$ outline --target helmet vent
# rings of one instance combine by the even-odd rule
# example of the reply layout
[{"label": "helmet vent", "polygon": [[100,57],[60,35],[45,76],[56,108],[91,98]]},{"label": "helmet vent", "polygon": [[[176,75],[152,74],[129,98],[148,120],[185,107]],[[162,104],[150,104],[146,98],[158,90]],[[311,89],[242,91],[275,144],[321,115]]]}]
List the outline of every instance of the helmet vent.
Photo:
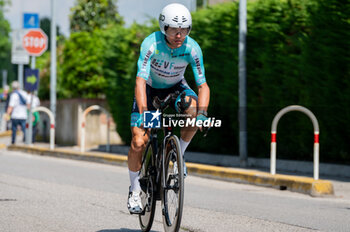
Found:
[{"label": "helmet vent", "polygon": [[187,20],[183,15],[182,18],[182,22],[187,22]]},{"label": "helmet vent", "polygon": [[178,16],[177,16],[172,19],[174,22],[178,22]]}]

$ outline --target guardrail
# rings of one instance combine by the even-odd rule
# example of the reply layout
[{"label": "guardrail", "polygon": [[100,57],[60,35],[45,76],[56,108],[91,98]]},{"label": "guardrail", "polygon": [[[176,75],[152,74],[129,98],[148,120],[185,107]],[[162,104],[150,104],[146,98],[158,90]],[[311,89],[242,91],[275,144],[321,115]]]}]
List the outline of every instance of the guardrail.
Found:
[{"label": "guardrail", "polygon": [[33,113],[37,111],[47,113],[49,117],[50,121],[50,149],[53,150],[55,145],[55,119],[53,114],[48,108],[41,106],[40,106],[33,109]]},{"label": "guardrail", "polygon": [[270,162],[270,172],[272,175],[276,174],[276,154],[277,142],[276,138],[277,130],[277,126],[280,119],[283,115],[291,111],[298,111],[306,114],[311,120],[313,124],[314,130],[314,149],[313,153],[314,161],[314,179],[317,180],[319,179],[319,125],[317,120],[315,116],[311,111],[306,108],[302,106],[296,105],[292,105],[287,107],[286,107],[279,111],[274,118],[272,123],[271,134],[271,139]]},{"label": "guardrail", "polygon": [[84,110],[83,114],[83,118],[81,126],[81,143],[80,150],[81,152],[85,152],[85,136],[86,116],[88,113],[94,110],[99,110],[106,113],[107,117],[107,140],[106,151],[109,152],[110,150],[110,137],[109,133],[110,129],[110,115],[108,111],[102,107],[98,105],[93,105]]}]

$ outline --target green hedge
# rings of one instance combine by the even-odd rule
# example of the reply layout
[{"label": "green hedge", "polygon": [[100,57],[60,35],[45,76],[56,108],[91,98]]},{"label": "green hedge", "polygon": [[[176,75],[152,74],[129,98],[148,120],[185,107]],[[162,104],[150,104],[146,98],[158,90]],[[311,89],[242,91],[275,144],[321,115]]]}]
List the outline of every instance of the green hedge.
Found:
[{"label": "green hedge", "polygon": [[[248,99],[248,138],[249,156],[262,157],[269,157],[270,130],[273,117],[283,107],[294,104],[301,104],[314,112],[319,121],[320,127],[321,161],[344,162],[349,163],[350,158],[349,131],[350,106],[349,50],[349,5],[346,0],[257,0],[248,3],[247,65]],[[136,63],[139,53],[139,46],[145,37],[157,28],[157,24],[153,22],[153,26],[134,25],[130,28],[114,26],[104,30],[96,30],[91,33],[74,33],[65,45],[62,83],[68,88],[72,88],[80,96],[99,96],[102,92],[106,95],[120,134],[126,143],[130,142],[131,135],[129,126],[136,71]],[[222,128],[212,129],[205,140],[198,134],[188,149],[193,150],[220,153],[238,154],[238,2],[217,5],[193,13],[193,28],[191,35],[199,44],[203,50],[207,81],[211,90],[210,115],[223,120]],[[283,117],[278,126],[278,157],[296,160],[312,160],[313,128],[309,119],[300,113],[292,112]],[[197,91],[192,72],[187,71],[186,78],[193,89]]]},{"label": "green hedge", "polygon": [[[349,74],[349,4],[341,0],[325,1],[277,0],[249,1],[248,8],[247,61],[248,103],[248,138],[249,156],[262,157],[269,157],[271,124],[274,116],[283,107],[294,104],[300,104],[312,110],[318,119],[320,127],[321,161],[342,162],[350,163],[349,134],[349,107],[350,103]],[[194,23],[191,35],[201,46],[203,50],[207,79],[212,95],[209,113],[224,120],[224,128],[212,130],[209,138],[205,140],[197,136],[190,148],[198,150],[238,154],[238,120],[237,116],[238,102],[238,62],[237,58],[238,54],[238,3],[230,3],[212,7],[194,14]],[[312,160],[313,129],[311,121],[303,114],[293,111],[282,118],[278,127],[278,158]]]}]

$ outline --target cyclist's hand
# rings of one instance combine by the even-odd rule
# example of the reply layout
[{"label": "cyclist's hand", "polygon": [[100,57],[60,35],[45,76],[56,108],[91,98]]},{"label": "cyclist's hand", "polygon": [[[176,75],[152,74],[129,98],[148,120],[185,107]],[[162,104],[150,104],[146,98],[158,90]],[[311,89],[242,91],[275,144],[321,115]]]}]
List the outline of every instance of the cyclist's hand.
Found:
[{"label": "cyclist's hand", "polygon": [[[202,121],[202,125],[206,120],[209,120],[207,116],[202,113],[199,113],[196,118],[196,121]],[[200,131],[202,132],[203,131],[203,127],[199,127]]]}]

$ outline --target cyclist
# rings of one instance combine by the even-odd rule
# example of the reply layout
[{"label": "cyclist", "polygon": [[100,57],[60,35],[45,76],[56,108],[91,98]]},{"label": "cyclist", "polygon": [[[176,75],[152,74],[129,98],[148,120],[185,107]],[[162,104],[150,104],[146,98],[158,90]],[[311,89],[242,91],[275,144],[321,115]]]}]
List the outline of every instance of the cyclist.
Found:
[{"label": "cyclist", "polygon": [[[168,94],[178,91],[179,93],[186,92],[185,101],[190,102],[190,107],[183,109],[181,113],[185,113],[198,120],[207,120],[207,108],[209,103],[210,91],[206,81],[201,48],[193,39],[188,36],[192,28],[192,19],[189,11],[185,6],[175,3],[164,7],[159,17],[159,21],[160,31],[155,32],[150,35],[143,41],[138,62],[138,69],[135,88],[135,94],[131,116],[131,125],[132,137],[131,146],[128,155],[128,166],[131,185],[129,189],[128,206],[130,213],[141,213],[143,209],[140,196],[141,190],[138,173],[141,168],[142,157],[142,153],[148,141],[148,136],[144,136],[143,121],[143,112],[149,110],[155,110],[152,104],[153,97],[157,96],[161,99],[165,98]],[[183,154],[197,130],[196,126],[195,128],[181,128],[181,134],[180,143]],[[188,64],[191,64],[198,90],[198,96],[188,85],[183,75]],[[175,108],[179,113],[182,109],[177,109],[177,104],[175,103]],[[180,95],[176,101],[180,101]]]}]

